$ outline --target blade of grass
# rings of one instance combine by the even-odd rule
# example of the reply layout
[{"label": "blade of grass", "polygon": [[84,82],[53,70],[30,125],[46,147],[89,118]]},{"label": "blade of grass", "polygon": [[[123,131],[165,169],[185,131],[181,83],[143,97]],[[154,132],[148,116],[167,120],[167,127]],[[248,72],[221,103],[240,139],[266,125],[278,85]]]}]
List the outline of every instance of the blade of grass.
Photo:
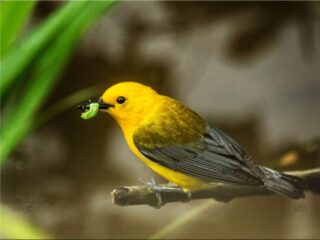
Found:
[{"label": "blade of grass", "polygon": [[[28,38],[24,40],[9,54],[7,56],[2,62],[0,71],[1,81],[0,96],[4,96],[4,92],[5,94],[13,83],[14,84],[16,80],[24,71],[27,66],[33,62],[32,59],[41,52],[48,43],[58,32],[62,32],[70,22],[74,21],[87,3],[87,0],[77,2],[71,1],[64,4],[66,5],[57,11],[48,18],[45,23],[39,26]],[[9,17],[14,18],[14,15]]]},{"label": "blade of grass", "polygon": [[14,44],[17,37],[20,31],[25,24],[27,19],[30,15],[32,11],[35,4],[35,0],[23,1],[25,2],[17,1],[5,1],[1,2],[0,15],[0,27],[1,31],[0,50],[0,61],[10,50]]},{"label": "blade of grass", "polygon": [[3,125],[1,129],[1,135],[2,145],[0,155],[0,164],[2,164],[13,149],[26,135],[32,128],[33,121],[35,120],[35,115],[50,90],[62,67],[70,55],[73,48],[84,32],[104,11],[113,5],[114,1],[110,1],[106,2],[102,1],[100,2],[88,2],[79,13],[76,19],[71,22],[60,35],[56,42],[50,46],[42,57],[36,64],[36,69],[32,77],[33,81],[29,86],[24,96],[21,96],[21,99],[14,112]]},{"label": "blade of grass", "polygon": [[1,238],[8,239],[48,239],[49,237],[43,232],[42,231],[31,224],[29,222],[25,217],[21,215],[7,207],[1,204],[0,209],[0,218]]},{"label": "blade of grass", "polygon": [[147,238],[149,239],[162,239],[179,228],[185,225],[189,222],[193,220],[208,209],[214,204],[214,200],[210,199],[202,203],[193,209],[187,212],[183,215],[177,218],[173,221],[168,224],[152,235]]}]

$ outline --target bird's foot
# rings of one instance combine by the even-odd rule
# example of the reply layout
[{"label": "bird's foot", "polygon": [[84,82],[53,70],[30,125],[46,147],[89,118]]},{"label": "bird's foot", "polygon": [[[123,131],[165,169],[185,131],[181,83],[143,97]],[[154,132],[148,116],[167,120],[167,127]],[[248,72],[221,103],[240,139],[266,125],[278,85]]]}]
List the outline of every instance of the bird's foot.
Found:
[{"label": "bird's foot", "polygon": [[163,200],[162,195],[166,193],[166,194],[173,193],[177,193],[177,192],[185,194],[187,196],[185,200],[187,202],[191,200],[192,200],[192,192],[188,190],[184,189],[180,187],[174,183],[170,182],[167,184],[158,185],[153,177],[150,179],[152,180],[146,181],[140,179],[141,182],[149,187],[154,193],[157,201],[156,204],[152,204],[151,206],[158,209],[159,208],[165,204],[165,203]]},{"label": "bird's foot", "polygon": [[155,194],[156,200],[157,198],[157,203],[152,205],[152,207],[159,209],[160,207],[164,205],[161,194],[165,188],[160,185],[157,185],[157,184],[154,178],[150,178],[152,179],[149,181],[141,181],[145,184],[151,188]]},{"label": "bird's foot", "polygon": [[187,199],[186,202],[187,202],[191,200],[192,200],[192,192],[188,191],[185,191],[186,195],[187,195]]}]

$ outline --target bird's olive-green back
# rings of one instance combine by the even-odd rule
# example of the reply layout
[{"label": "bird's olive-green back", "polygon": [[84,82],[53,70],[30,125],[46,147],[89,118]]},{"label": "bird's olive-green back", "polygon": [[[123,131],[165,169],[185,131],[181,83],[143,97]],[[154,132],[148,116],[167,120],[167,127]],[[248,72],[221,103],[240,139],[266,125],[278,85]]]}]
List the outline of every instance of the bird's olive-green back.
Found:
[{"label": "bird's olive-green back", "polygon": [[136,145],[148,149],[165,146],[176,145],[191,144],[198,141],[202,136],[208,124],[196,113],[181,103],[168,97],[163,96],[162,100],[163,100],[159,107],[155,108],[152,112],[142,124],[134,133],[134,141]]}]

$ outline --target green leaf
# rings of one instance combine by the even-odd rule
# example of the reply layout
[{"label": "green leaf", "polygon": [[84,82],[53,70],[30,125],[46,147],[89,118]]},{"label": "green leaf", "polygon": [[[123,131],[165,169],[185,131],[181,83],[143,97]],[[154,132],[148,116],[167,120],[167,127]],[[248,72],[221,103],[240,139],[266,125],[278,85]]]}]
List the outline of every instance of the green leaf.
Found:
[{"label": "green leaf", "polygon": [[14,44],[21,30],[24,26],[28,18],[32,12],[35,2],[34,0],[30,0],[28,1],[5,1],[1,2],[0,15],[0,29],[1,33],[0,50],[0,59],[2,59],[10,50]]},{"label": "green leaf", "polygon": [[[17,78],[21,75],[36,56],[40,54],[43,49],[43,54],[47,50],[43,48],[55,37],[57,33],[61,33],[70,23],[76,19],[83,9],[88,2],[86,0],[84,1],[74,2],[72,1],[65,4],[65,6],[48,18],[46,22],[38,27],[28,38],[23,41],[11,52],[7,56],[2,62],[1,71],[0,69],[1,83],[0,96],[3,97],[5,92],[15,83]],[[5,28],[8,26],[4,26]]]},{"label": "green leaf", "polygon": [[[31,81],[23,96],[19,96],[19,102],[15,107],[14,111],[6,120],[1,129],[1,139],[2,143],[0,155],[0,163],[3,163],[13,149],[26,135],[32,128],[32,126],[36,117],[36,113],[48,95],[63,66],[71,55],[72,51],[83,34],[94,21],[107,9],[116,1],[98,1],[96,2],[72,2],[65,6],[66,8],[74,5],[77,12],[77,16],[65,26],[63,32],[58,28],[55,33],[58,36],[54,42],[50,42],[46,47],[46,51],[41,54],[35,61],[36,62],[31,61],[33,66],[30,77]],[[65,17],[69,19],[69,15]],[[63,8],[61,11],[65,11]]]}]

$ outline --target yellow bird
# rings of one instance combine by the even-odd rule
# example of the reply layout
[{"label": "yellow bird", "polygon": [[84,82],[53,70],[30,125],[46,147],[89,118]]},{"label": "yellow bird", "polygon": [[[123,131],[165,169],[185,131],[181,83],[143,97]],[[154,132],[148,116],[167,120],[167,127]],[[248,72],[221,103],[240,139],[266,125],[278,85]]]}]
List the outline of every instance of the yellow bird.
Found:
[{"label": "yellow bird", "polygon": [[[106,90],[99,101],[99,109],[111,115],[119,125],[131,150],[148,166],[160,175],[179,186],[185,191],[190,192],[202,189],[213,183],[220,182],[256,186],[262,186],[274,192],[293,198],[299,198],[304,197],[303,184],[302,179],[275,171],[265,167],[256,165],[248,154],[247,155],[237,142],[216,127],[212,127],[196,113],[175,99],[159,94],[150,87],[134,82],[123,82],[115,85]],[[80,107],[83,111],[88,107],[89,101]]]}]

